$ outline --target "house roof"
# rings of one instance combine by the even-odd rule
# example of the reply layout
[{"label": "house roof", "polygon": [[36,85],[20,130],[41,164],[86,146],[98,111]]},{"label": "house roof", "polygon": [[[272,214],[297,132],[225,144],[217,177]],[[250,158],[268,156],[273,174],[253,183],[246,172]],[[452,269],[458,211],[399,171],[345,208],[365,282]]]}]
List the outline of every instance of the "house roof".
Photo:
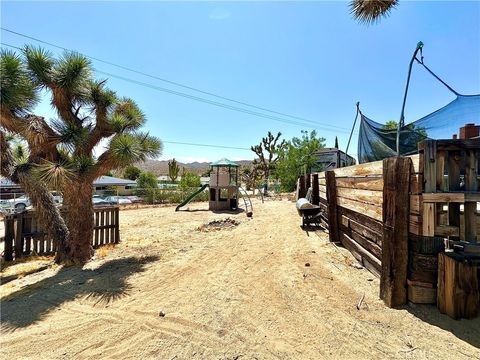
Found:
[{"label": "house roof", "polygon": [[[133,181],[128,179],[124,179],[107,176],[102,176],[93,182],[93,186],[131,186],[136,185],[136,181]],[[0,188],[20,188],[20,185],[17,184],[6,178],[0,177]]]},{"label": "house roof", "polygon": [[136,181],[125,179],[117,178],[109,176],[100,176],[102,177],[96,179],[93,183],[94,186],[127,186],[136,185]]},{"label": "house roof", "polygon": [[210,163],[210,166],[215,167],[239,167],[239,164],[236,163],[225,158],[223,158],[215,162]]}]

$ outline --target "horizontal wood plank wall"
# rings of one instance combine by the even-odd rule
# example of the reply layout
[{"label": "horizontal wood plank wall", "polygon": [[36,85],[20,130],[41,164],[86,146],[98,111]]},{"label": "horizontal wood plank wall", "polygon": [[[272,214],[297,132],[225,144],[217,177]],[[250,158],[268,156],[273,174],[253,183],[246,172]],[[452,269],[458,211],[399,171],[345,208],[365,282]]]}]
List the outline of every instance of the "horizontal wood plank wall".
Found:
[{"label": "horizontal wood plank wall", "polygon": [[[4,220],[5,224],[5,242],[4,259],[8,261],[32,254],[37,255],[53,254],[56,250],[56,244],[39,227],[33,211],[25,212],[6,216]],[[119,207],[106,207],[104,208],[94,208],[94,226],[92,242],[92,247],[96,248],[108,244],[114,244],[120,242],[119,227]]]},{"label": "horizontal wood plank wall", "polygon": [[[331,170],[335,173],[337,219],[339,231],[339,240],[353,255],[363,265],[379,278],[381,269],[383,227],[382,223],[383,185],[383,161],[369,163]],[[324,214],[328,214],[327,185],[324,172],[318,174],[318,181],[320,204]],[[413,164],[411,183],[415,183],[421,194],[421,167],[419,155],[410,156]],[[328,227],[328,216],[321,215],[325,226]]]}]

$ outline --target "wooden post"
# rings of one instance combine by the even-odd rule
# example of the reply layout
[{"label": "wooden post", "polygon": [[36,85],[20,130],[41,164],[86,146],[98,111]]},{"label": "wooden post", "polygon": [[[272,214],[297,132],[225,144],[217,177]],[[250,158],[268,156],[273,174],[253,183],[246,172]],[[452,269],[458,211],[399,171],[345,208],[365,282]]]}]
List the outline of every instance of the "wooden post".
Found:
[{"label": "wooden post", "polygon": [[311,176],[312,175],[308,174],[305,177],[305,182],[306,180],[305,188],[307,192],[308,190],[311,186]]},{"label": "wooden post", "polygon": [[479,290],[477,268],[476,266],[466,264],[449,256],[444,253],[440,253],[438,260],[438,279],[437,306],[440,312],[446,314],[454,319],[465,318],[473,318],[477,316],[479,307]]},{"label": "wooden post", "polygon": [[304,198],[306,194],[305,183],[305,178],[302,174],[299,179],[299,198]]},{"label": "wooden post", "polygon": [[436,192],[437,184],[437,177],[436,170],[437,172],[436,159],[436,140],[425,140],[424,153],[424,169],[425,191],[427,193],[432,193]]},{"label": "wooden post", "polygon": [[94,230],[94,247],[98,247],[100,244],[100,211],[95,209],[94,214],[95,225]]},{"label": "wooden post", "polygon": [[436,156],[436,188],[443,192],[447,191],[447,181],[445,181],[445,165],[446,151],[442,150],[438,150]]},{"label": "wooden post", "polygon": [[312,189],[312,203],[315,205],[319,205],[320,201],[319,190],[319,181],[318,174],[313,174]]},{"label": "wooden post", "polygon": [[5,217],[4,222],[5,226],[4,249],[4,257],[5,261],[12,261],[13,259],[13,252],[14,230],[14,221],[13,216],[9,215]]},{"label": "wooden post", "polygon": [[413,164],[411,159],[407,157],[394,157],[383,160],[383,177],[384,181],[383,198],[383,229],[382,252],[382,268],[380,286],[380,297],[388,307],[395,307],[406,303],[407,299],[407,278],[408,256],[408,235],[409,213],[409,182],[411,171]]},{"label": "wooden post", "polygon": [[23,238],[22,234],[23,226],[23,214],[17,214],[16,217],[16,222],[15,239],[15,243],[14,247],[15,251],[15,258],[18,259],[22,257],[23,253]]},{"label": "wooden post", "polygon": [[300,197],[299,195],[300,193],[300,178],[297,178],[296,187],[296,193],[295,198],[296,202]]},{"label": "wooden post", "polygon": [[425,236],[434,236],[435,234],[435,228],[437,223],[436,214],[436,204],[434,203],[430,203],[424,202],[423,207],[423,214],[422,212],[423,220],[423,228],[422,235]]},{"label": "wooden post", "polygon": [[120,241],[119,223],[119,209],[118,206],[115,210],[115,243],[119,243]]},{"label": "wooden post", "polygon": [[100,245],[104,245],[104,233],[105,217],[105,213],[104,209],[101,209],[100,212],[100,230],[99,228],[100,234]]},{"label": "wooden post", "polygon": [[[467,152],[465,172],[465,185],[466,191],[470,192],[474,192],[478,191],[477,177],[478,175],[478,162],[477,153],[474,149]],[[474,243],[478,241],[477,236],[477,213],[476,215],[477,203],[475,202],[466,202],[464,205],[465,236],[466,241]]]},{"label": "wooden post", "polygon": [[326,187],[326,191],[328,207],[328,218],[329,238],[331,242],[338,242],[340,241],[338,221],[337,202],[337,193],[336,188],[335,173],[333,170],[325,171]]}]

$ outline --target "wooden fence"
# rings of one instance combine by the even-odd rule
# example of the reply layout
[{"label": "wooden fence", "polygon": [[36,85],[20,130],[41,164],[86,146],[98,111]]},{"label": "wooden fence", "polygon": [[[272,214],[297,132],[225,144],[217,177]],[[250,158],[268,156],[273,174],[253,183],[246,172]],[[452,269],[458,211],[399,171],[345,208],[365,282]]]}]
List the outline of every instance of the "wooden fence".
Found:
[{"label": "wooden fence", "polygon": [[[389,307],[404,304],[407,300],[425,303],[437,303],[437,283],[440,284],[438,262],[439,254],[445,252],[445,244],[465,244],[480,241],[480,215],[477,210],[477,204],[480,200],[479,164],[480,160],[480,140],[427,140],[419,144],[419,154],[407,157],[399,157],[313,174],[303,185],[299,184],[300,193],[308,188],[308,182],[312,184],[312,201],[321,208],[321,223],[328,228],[330,240],[341,243],[369,270],[381,279],[380,296]],[[475,285],[465,291],[478,295],[478,280]],[[438,297],[446,292],[441,288]]]},{"label": "wooden fence", "polygon": [[[22,213],[7,215],[4,219],[5,226],[4,249],[4,259],[8,261],[32,254],[39,255],[53,254],[56,249],[56,243],[50,239],[40,227],[33,211],[27,211]],[[112,244],[120,242],[119,225],[119,207],[114,207],[94,208],[94,228],[92,242],[92,247],[97,248],[106,244]]]},{"label": "wooden fence", "polygon": [[[381,271],[383,229],[384,195],[384,161],[379,161],[332,170],[312,175],[314,184],[318,180],[319,205],[322,209],[322,222],[329,230],[330,241],[341,242],[354,256],[361,263],[374,274],[380,277]],[[406,158],[412,165],[412,170],[407,173],[417,174],[419,170],[419,154]],[[313,195],[317,192],[312,187]]]}]

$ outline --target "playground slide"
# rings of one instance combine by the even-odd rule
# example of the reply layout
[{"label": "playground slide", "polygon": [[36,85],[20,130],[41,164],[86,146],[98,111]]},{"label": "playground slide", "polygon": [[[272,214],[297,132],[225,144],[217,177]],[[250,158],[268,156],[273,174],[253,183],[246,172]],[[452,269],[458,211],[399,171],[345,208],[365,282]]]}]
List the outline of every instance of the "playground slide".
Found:
[{"label": "playground slide", "polygon": [[207,188],[209,187],[209,184],[205,184],[199,189],[188,197],[181,203],[176,207],[175,211],[177,211],[182,207],[186,205],[196,196],[202,192]]}]

